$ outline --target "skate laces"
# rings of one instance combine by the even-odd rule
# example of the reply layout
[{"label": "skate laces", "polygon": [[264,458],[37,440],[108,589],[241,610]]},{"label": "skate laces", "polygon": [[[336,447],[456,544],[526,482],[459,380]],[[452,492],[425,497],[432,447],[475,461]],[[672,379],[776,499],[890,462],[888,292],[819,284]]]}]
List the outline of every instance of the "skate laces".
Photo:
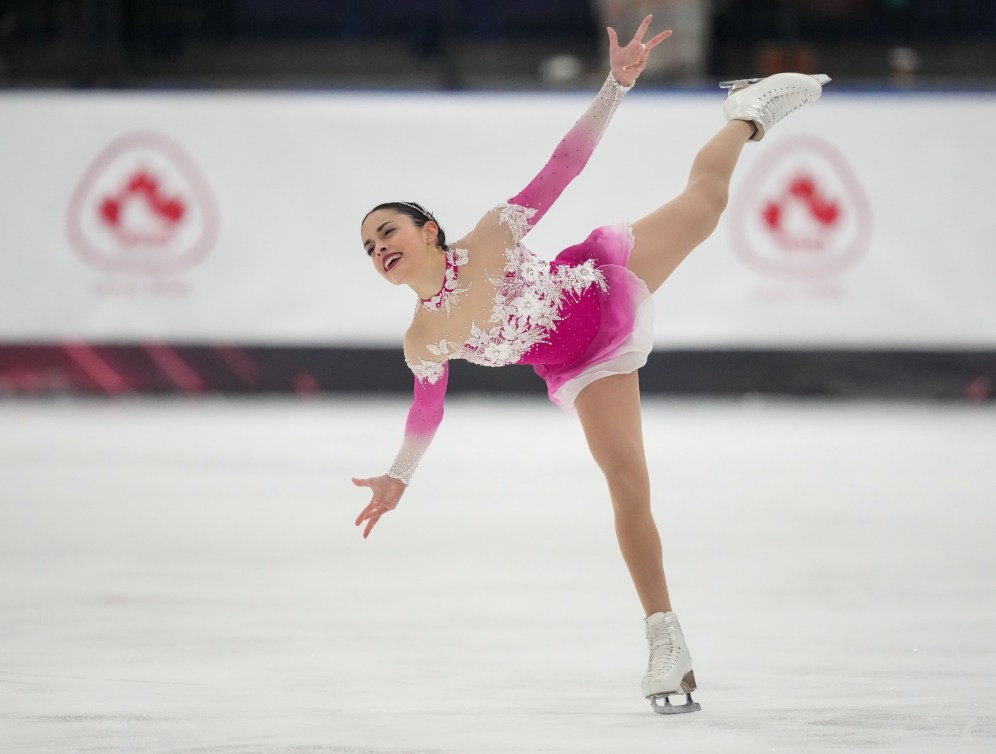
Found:
[{"label": "skate laces", "polygon": [[655,675],[665,675],[671,672],[677,664],[680,648],[676,641],[677,627],[673,621],[666,618],[664,623],[656,626],[647,625],[646,630],[647,637],[650,647],[650,656],[648,664],[648,673]]},{"label": "skate laces", "polygon": [[756,104],[758,108],[765,116],[770,124],[776,123],[795,110],[807,104],[810,98],[808,93],[800,87],[786,87],[785,89],[777,91],[770,97]]}]

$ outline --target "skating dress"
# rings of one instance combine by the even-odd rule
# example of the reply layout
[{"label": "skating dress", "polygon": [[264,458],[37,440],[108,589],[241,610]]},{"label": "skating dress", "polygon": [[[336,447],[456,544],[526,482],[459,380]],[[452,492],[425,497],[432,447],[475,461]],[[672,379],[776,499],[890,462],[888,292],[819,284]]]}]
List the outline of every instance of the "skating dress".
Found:
[{"label": "skating dress", "polygon": [[464,240],[447,250],[443,286],[435,296],[420,301],[405,341],[405,358],[415,378],[414,398],[406,424],[404,443],[387,475],[408,483],[442,419],[450,359],[462,359],[485,366],[528,364],[546,381],[550,399],[570,411],[579,392],[590,383],[605,376],[630,373],[644,365],[653,342],[653,302],[645,283],[626,268],[633,245],[633,235],[627,223],[597,228],[582,242],[559,253],[551,262],[540,258],[524,246],[522,240],[587,163],[627,89],[610,75],[590,107],[562,140],[545,166],[527,187],[486,214]]}]

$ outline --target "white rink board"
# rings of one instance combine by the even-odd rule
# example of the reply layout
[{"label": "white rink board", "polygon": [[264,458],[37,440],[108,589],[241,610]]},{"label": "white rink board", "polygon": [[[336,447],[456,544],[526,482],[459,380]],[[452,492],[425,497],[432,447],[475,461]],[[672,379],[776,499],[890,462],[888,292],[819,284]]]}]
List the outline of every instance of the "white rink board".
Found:
[{"label": "white rink board", "polygon": [[[609,504],[577,424],[545,402],[455,402],[406,499],[364,542],[351,523],[366,501],[348,477],[376,472],[387,459],[382,440],[398,433],[407,404],[398,402],[0,403],[0,444],[0,737],[7,752],[300,754],[304,752],[630,754],[641,752],[948,752],[987,754],[996,748],[996,506],[996,470],[991,462],[995,408],[646,402],[645,430],[671,589],[695,662],[702,713],[678,718],[654,716],[638,689],[646,658],[639,606],[614,543]],[[519,441],[499,451],[515,472],[482,480],[479,460],[507,436]]]},{"label": "white rink board", "polygon": [[[358,224],[365,211],[380,201],[418,199],[439,215],[451,238],[459,238],[485,210],[523,188],[590,100],[590,94],[92,94],[4,93],[0,98],[0,336],[6,342],[135,341],[395,345],[411,317],[411,292],[389,289],[371,270],[359,243]],[[734,182],[730,210],[715,235],[676,273],[658,297],[657,344],[666,347],[864,347],[993,348],[996,344],[996,227],[991,180],[996,168],[990,125],[996,121],[996,97],[983,95],[857,95],[835,92],[831,83],[822,102],[780,124],[762,144],[749,144]],[[722,93],[672,94],[637,90],[626,99],[587,169],[529,238],[529,245],[548,258],[598,225],[638,218],[681,191],[694,152],[721,124]],[[156,180],[153,194],[126,190],[144,171]],[[103,211],[110,200],[120,214],[113,228]],[[766,224],[772,205],[780,209],[778,225]],[[157,213],[134,199],[155,196]],[[170,215],[170,200],[179,200],[183,215]]]}]

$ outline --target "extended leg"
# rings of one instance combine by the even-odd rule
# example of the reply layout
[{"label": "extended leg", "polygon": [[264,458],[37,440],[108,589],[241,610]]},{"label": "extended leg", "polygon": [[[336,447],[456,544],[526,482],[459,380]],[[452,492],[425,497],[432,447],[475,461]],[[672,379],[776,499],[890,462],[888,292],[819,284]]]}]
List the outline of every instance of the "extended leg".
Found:
[{"label": "extended leg", "polygon": [[679,196],[633,225],[635,241],[629,268],[645,281],[651,292],[655,291],[693,249],[703,242],[715,229],[727,203],[731,177],[747,139],[761,140],[774,124],[794,111],[818,100],[829,77],[786,73],[776,75],[749,85],[750,81],[726,82],[733,86],[723,108],[729,123],[700,150],[693,163],[687,186]]},{"label": "extended leg", "polygon": [[629,265],[630,270],[645,281],[651,292],[655,292],[680,263],[714,231],[727,204],[731,178],[744,146],[756,131],[755,126],[750,122],[733,120],[722,129],[698,152],[693,162],[688,182],[682,193],[674,199],[633,224],[635,242]]}]

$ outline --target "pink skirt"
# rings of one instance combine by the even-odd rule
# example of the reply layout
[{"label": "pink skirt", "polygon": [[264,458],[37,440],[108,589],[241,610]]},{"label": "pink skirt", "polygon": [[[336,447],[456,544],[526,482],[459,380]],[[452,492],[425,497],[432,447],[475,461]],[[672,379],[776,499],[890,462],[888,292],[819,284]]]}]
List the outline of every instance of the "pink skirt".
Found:
[{"label": "pink skirt", "polygon": [[533,363],[535,372],[547,382],[549,399],[566,410],[572,410],[576,398],[583,388],[601,378],[617,374],[628,374],[645,365],[654,341],[654,303],[646,284],[626,267],[634,242],[631,227],[626,223],[596,228],[584,242],[564,250],[553,260],[552,265],[580,265],[591,259],[604,276],[606,285],[605,290],[598,288],[596,295],[565,301],[561,308],[561,319],[556,330],[551,333],[549,346],[555,351],[559,340],[570,340],[573,330],[585,330],[584,323],[598,320],[597,329],[588,344],[577,358],[566,364],[549,364]]}]

